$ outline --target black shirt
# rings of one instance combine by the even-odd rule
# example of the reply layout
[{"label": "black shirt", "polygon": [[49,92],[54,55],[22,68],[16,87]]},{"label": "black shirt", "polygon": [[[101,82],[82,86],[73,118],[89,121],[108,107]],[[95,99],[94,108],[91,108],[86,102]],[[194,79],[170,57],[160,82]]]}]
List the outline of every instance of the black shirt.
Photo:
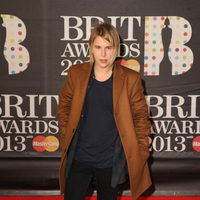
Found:
[{"label": "black shirt", "polygon": [[113,108],[112,85],[112,75],[107,81],[101,82],[93,79],[87,93],[85,101],[84,110],[84,114],[80,125],[78,142],[75,156],[75,160],[85,162],[90,165],[98,168],[102,168],[111,167],[113,164],[114,147],[115,143],[118,133],[113,115]]}]

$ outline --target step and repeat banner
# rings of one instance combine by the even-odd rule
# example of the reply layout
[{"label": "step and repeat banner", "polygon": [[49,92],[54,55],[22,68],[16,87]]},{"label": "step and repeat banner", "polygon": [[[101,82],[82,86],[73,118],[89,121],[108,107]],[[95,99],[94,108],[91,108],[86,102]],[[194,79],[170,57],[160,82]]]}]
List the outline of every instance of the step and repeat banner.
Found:
[{"label": "step and repeat banner", "polygon": [[149,194],[161,195],[200,195],[200,109],[200,25],[200,15],[199,10],[200,2],[196,0],[185,1],[181,0],[161,0],[149,1],[129,0],[121,1],[117,0],[103,1],[99,2],[90,0],[81,1],[51,0],[20,0],[16,1],[6,0],[0,0],[0,162],[0,189],[5,189],[15,188],[17,179],[20,189],[27,188],[31,190],[37,187],[52,190],[58,190],[58,166],[61,153],[59,140],[60,132],[56,115],[56,109],[59,91],[64,81],[67,77],[68,70],[72,64],[85,62],[89,60],[88,41],[93,24],[98,20],[110,23],[118,29],[121,37],[121,44],[120,61],[123,65],[139,72],[142,76],[152,124],[151,137],[149,138],[151,157],[149,161],[152,177],[154,184]]}]

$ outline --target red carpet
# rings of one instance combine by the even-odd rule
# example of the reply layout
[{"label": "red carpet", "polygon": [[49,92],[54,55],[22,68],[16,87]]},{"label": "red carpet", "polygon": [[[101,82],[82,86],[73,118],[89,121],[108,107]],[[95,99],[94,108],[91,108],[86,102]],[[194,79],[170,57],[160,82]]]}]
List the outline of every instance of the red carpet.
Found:
[{"label": "red carpet", "polygon": [[[20,196],[16,197],[0,197],[0,200],[63,200],[63,197],[61,196],[33,196],[31,197]],[[179,197],[174,196],[170,197],[142,197],[137,200],[200,200],[200,196],[198,197],[190,197],[192,196],[184,197]],[[132,198],[130,197],[119,197],[118,200],[132,200]],[[96,200],[96,197],[87,197],[86,200]]]}]

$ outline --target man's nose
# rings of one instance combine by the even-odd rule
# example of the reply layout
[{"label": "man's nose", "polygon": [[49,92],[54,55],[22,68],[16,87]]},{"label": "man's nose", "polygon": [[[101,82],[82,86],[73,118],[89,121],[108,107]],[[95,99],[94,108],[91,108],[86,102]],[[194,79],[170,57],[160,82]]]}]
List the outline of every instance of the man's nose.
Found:
[{"label": "man's nose", "polygon": [[106,51],[107,50],[103,49],[101,51],[101,56],[105,57],[104,56],[106,55]]}]

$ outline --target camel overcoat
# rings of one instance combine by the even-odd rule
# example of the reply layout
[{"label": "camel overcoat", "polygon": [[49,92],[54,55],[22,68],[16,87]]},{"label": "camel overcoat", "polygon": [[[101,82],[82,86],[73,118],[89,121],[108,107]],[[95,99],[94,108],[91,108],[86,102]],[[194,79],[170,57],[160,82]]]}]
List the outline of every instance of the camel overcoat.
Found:
[{"label": "camel overcoat", "polygon": [[[120,65],[119,63],[115,62],[113,72],[113,111],[116,124],[123,147],[127,163],[130,183],[130,187],[133,199],[135,199],[141,195],[151,184],[151,181],[147,161],[149,154],[148,145],[149,147],[148,137],[150,133],[150,123],[148,119],[148,110],[139,73]],[[57,112],[58,119],[61,130],[61,147],[62,151],[59,180],[61,193],[64,193],[65,183],[65,175],[67,156],[67,152],[75,132],[80,119],[85,97],[92,68],[91,63],[86,63],[82,64],[78,64],[70,67],[67,78],[61,91],[59,97],[59,102]]]}]

